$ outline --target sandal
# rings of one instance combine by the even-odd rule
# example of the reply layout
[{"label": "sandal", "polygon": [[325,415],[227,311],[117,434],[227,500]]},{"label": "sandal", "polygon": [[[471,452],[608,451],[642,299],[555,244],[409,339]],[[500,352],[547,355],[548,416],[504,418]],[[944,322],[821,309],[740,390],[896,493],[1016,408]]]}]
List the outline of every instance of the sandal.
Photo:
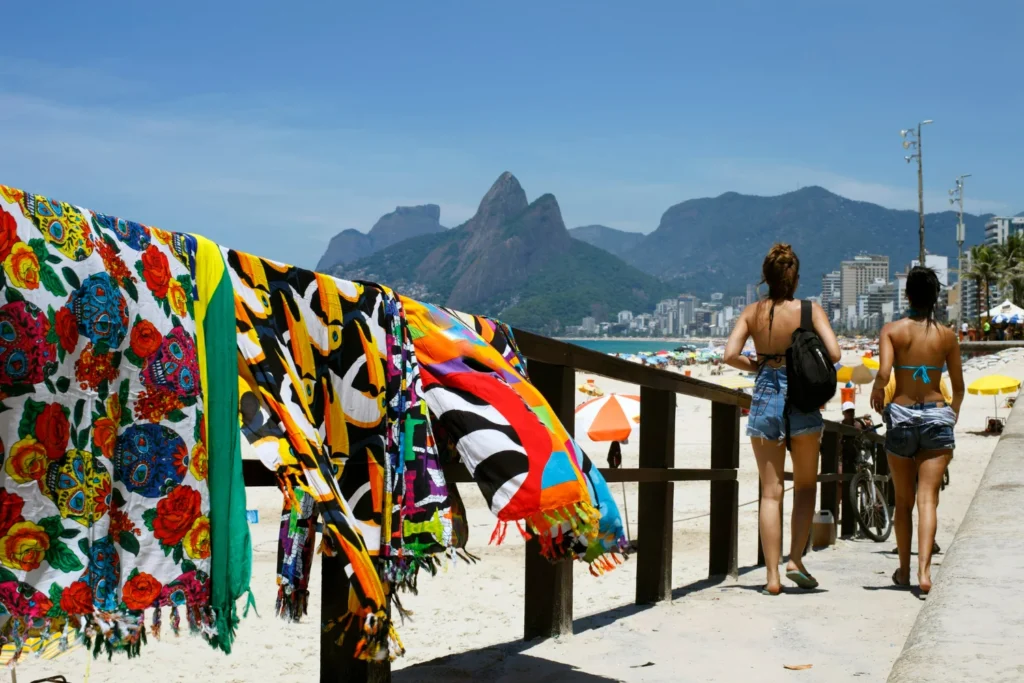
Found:
[{"label": "sandal", "polygon": [[892,580],[895,585],[901,587],[908,587],[911,585],[909,579],[905,584],[899,580],[899,567],[894,572],[892,576]]}]

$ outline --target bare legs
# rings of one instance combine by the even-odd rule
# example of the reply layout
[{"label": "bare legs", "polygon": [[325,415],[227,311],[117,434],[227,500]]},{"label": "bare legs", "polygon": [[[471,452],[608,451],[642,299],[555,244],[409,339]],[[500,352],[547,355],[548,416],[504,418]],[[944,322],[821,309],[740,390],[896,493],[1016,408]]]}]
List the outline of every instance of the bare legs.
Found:
[{"label": "bare legs", "polygon": [[937,523],[937,507],[942,479],[951,455],[949,451],[933,452],[926,454],[919,453],[916,459],[918,470],[918,487],[917,496],[918,518],[919,567],[918,578],[921,591],[928,594],[932,585],[930,573],[932,553]]},{"label": "bare legs", "polygon": [[900,584],[909,584],[910,574],[910,551],[913,534],[912,516],[916,498],[918,512],[919,582],[922,592],[927,593],[931,588],[930,566],[937,523],[936,512],[942,478],[951,456],[951,451],[922,451],[913,459],[887,454],[895,490],[896,506],[894,523],[900,564],[898,575]]},{"label": "bare legs", "polygon": [[817,480],[820,445],[820,433],[791,437],[794,484],[794,500],[791,518],[791,540],[790,559],[787,565],[787,571],[795,569],[809,575],[803,564],[803,558],[810,533],[817,493]]},{"label": "bare legs", "polygon": [[759,519],[760,537],[766,565],[767,579],[765,589],[774,594],[781,592],[781,581],[779,569],[781,550],[781,544],[783,485],[783,476],[785,460],[785,448],[783,444],[754,437],[752,442],[761,484]]},{"label": "bare legs", "polygon": [[[761,482],[759,526],[761,540],[767,571],[766,589],[773,594],[782,590],[779,568],[781,549],[782,507],[784,483],[785,446],[779,443],[753,438],[752,443]],[[788,570],[796,569],[806,574],[802,559],[810,532],[816,497],[816,482],[820,441],[820,434],[809,434],[791,438],[794,475],[794,502],[791,519],[791,546]]]},{"label": "bare legs", "polygon": [[913,535],[913,514],[917,468],[916,462],[910,458],[896,456],[890,453],[887,458],[894,486],[895,500],[894,522],[899,558],[898,583],[902,585],[909,585],[910,559],[910,546]]}]

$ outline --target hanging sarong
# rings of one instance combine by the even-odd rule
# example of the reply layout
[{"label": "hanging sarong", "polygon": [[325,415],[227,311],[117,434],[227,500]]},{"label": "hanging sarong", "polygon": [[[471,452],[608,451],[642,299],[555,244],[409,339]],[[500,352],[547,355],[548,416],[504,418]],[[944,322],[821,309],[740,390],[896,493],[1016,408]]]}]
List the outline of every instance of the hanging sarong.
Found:
[{"label": "hanging sarong", "polygon": [[[4,459],[0,480],[0,600],[4,612],[0,639],[19,648],[29,636],[84,635],[98,652],[138,654],[145,637],[144,609],[171,606],[175,631],[183,608],[192,631],[215,637],[214,616],[210,607],[210,525],[204,449],[201,438],[202,403],[193,311],[194,286],[185,238],[0,185],[0,430]],[[158,630],[160,609],[154,611],[154,630]]]},{"label": "hanging sarong", "polygon": [[[311,528],[306,522],[315,513],[306,496],[323,519],[326,551],[343,555],[351,588],[350,611],[362,623],[362,637],[355,649],[360,658],[377,659],[401,654],[401,645],[384,609],[386,592],[371,557],[380,558],[380,574],[387,580],[413,587],[416,567],[433,565],[427,553],[447,549],[451,536],[449,503],[425,411],[421,407],[413,360],[400,323],[401,311],[393,294],[379,286],[350,282],[228,250],[226,258],[235,289],[238,347],[260,397],[252,406],[260,415],[249,414],[243,399],[243,421],[255,425],[262,459],[275,467],[288,498],[281,536],[290,550],[278,571],[282,600],[306,590]],[[275,431],[286,435],[290,448],[270,448]],[[295,618],[302,611],[294,605],[280,611]]]},{"label": "hanging sarong", "polygon": [[[618,554],[625,554],[629,547],[619,511],[604,477],[573,438],[571,451],[586,480],[591,503],[600,513],[599,535],[596,539],[581,538],[575,550],[578,558],[590,564],[591,572],[597,574],[611,569],[619,562]],[[527,362],[517,345],[511,327],[497,320],[482,316],[464,316],[460,314],[461,318],[470,325],[493,347],[528,381]]]},{"label": "hanging sarong", "polygon": [[195,276],[197,295],[195,306],[200,367],[205,408],[205,449],[202,454],[206,459],[210,497],[211,555],[211,605],[215,614],[217,635],[213,644],[229,654],[239,620],[236,603],[239,598],[247,596],[246,612],[254,602],[250,587],[252,556],[251,536],[246,515],[246,496],[242,465],[240,431],[237,424],[237,407],[239,403],[238,373],[233,291],[220,248],[208,239],[198,236],[189,236],[189,244],[195,244]]},{"label": "hanging sarong", "polygon": [[508,523],[524,522],[540,541],[542,555],[554,560],[578,554],[580,547],[599,539],[599,512],[592,504],[587,482],[581,469],[582,455],[539,391],[528,382],[520,371],[470,325],[444,309],[402,297],[423,379],[426,404],[474,478],[499,523],[491,539],[501,543]]}]

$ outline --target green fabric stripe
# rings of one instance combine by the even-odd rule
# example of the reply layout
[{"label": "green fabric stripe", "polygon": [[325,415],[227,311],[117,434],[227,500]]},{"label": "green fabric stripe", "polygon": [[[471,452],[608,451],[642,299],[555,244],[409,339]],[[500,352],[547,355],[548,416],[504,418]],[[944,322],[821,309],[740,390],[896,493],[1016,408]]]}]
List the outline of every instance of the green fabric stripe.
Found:
[{"label": "green fabric stripe", "polygon": [[206,410],[209,491],[210,495],[212,606],[215,612],[218,635],[213,644],[229,654],[239,620],[236,601],[246,593],[252,601],[250,586],[252,555],[252,543],[246,516],[246,495],[242,467],[241,435],[238,420],[239,391],[238,387],[237,350],[233,287],[225,269],[210,300],[204,323],[205,344],[207,357],[208,404]]}]

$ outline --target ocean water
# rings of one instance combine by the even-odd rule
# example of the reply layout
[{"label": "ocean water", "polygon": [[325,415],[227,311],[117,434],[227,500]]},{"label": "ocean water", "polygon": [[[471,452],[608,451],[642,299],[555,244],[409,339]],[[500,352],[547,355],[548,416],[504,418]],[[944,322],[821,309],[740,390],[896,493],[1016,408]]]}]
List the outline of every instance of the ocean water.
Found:
[{"label": "ocean water", "polygon": [[[612,353],[635,354],[642,351],[654,353],[663,350],[671,351],[680,346],[684,342],[674,341],[625,340],[606,340],[588,339],[584,340],[567,341],[570,343],[605,353]],[[698,347],[707,345],[707,339],[702,342],[696,342]]]}]

